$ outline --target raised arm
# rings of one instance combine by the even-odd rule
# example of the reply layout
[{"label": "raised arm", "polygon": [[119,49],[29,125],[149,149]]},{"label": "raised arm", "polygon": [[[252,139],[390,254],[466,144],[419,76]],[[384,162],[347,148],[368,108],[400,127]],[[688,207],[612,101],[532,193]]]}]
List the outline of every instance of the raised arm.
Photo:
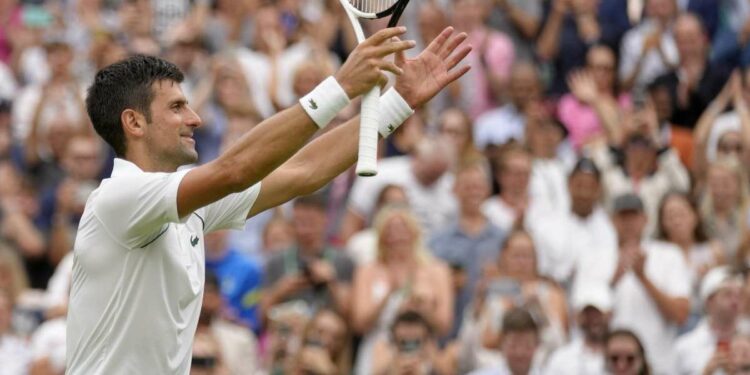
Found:
[{"label": "raised arm", "polygon": [[552,60],[557,56],[559,49],[560,36],[565,16],[568,11],[568,0],[553,0],[550,13],[543,27],[536,46],[538,56],[543,60]]},{"label": "raised arm", "polygon": [[[261,191],[249,214],[251,216],[287,201],[297,196],[315,192],[356,162],[358,149],[359,119],[354,119],[326,133],[306,146],[297,154],[263,180]],[[407,59],[401,54],[397,54],[396,64],[404,73],[397,78],[395,88],[412,108],[417,108],[426,102],[446,86],[470,70],[468,66],[452,69],[470,52],[471,46],[458,47],[468,36],[464,33],[453,35],[453,28],[446,28],[416,59]]]},{"label": "raised arm", "polygon": [[[316,125],[299,103],[262,122],[246,134],[216,160],[193,169],[185,175],[178,188],[177,199],[178,214],[181,218],[199,208],[216,201],[232,193],[242,191],[255,184],[265,177],[297,152],[318,129]],[[380,31],[359,45],[335,76],[348,97],[355,98],[385,78],[381,70],[387,70],[399,75],[400,71],[393,62],[384,61],[384,57],[397,51],[401,51],[413,47],[413,41],[393,41],[392,38],[405,32],[405,28],[388,28]]]}]

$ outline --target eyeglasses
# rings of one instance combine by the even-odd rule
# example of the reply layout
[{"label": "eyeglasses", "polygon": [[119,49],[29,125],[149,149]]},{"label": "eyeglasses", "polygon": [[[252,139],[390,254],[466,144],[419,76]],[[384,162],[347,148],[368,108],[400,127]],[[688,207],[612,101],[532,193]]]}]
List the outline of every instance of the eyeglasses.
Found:
[{"label": "eyeglasses", "polygon": [[717,149],[722,153],[740,153],[743,151],[743,147],[742,143],[738,142],[729,142],[723,143],[719,142]]},{"label": "eyeglasses", "polygon": [[634,354],[612,354],[608,356],[608,361],[613,364],[618,364],[623,361],[629,366],[632,366],[638,357]]}]

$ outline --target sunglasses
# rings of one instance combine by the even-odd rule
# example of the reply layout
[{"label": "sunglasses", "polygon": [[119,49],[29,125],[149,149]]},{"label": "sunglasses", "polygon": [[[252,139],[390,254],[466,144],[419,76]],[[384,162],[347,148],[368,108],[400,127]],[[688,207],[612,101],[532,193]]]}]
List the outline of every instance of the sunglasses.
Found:
[{"label": "sunglasses", "polygon": [[723,153],[740,153],[743,151],[743,147],[742,143],[738,143],[729,142],[725,143],[719,143],[718,146],[719,151]]},{"label": "sunglasses", "polygon": [[609,362],[610,363],[614,364],[618,364],[622,362],[625,362],[628,366],[632,366],[638,357],[637,355],[633,354],[612,354],[607,357]]}]

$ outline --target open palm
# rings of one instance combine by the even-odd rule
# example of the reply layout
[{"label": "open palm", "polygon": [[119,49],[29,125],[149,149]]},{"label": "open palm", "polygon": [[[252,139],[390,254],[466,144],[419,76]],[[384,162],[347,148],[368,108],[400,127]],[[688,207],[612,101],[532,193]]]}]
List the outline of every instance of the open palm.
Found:
[{"label": "open palm", "polygon": [[395,64],[402,69],[403,73],[397,77],[395,88],[412,108],[416,108],[427,102],[441,90],[452,82],[459,78],[469,70],[470,66],[464,66],[454,69],[468,54],[471,50],[471,46],[466,45],[459,47],[467,37],[466,33],[453,34],[453,27],[446,27],[415,59],[406,59],[403,53],[396,53]]}]

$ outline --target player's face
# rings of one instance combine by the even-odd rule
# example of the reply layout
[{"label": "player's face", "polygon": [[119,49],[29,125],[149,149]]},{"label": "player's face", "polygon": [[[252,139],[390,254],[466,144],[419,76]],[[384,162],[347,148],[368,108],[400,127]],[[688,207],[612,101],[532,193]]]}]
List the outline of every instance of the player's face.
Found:
[{"label": "player's face", "polygon": [[154,157],[158,158],[160,163],[171,166],[175,169],[180,166],[196,162],[198,157],[193,136],[195,129],[201,125],[201,119],[188,105],[187,101],[178,83],[171,81],[158,81],[151,86],[154,94],[150,107],[151,113],[151,122],[147,127],[145,139],[149,149]]}]

